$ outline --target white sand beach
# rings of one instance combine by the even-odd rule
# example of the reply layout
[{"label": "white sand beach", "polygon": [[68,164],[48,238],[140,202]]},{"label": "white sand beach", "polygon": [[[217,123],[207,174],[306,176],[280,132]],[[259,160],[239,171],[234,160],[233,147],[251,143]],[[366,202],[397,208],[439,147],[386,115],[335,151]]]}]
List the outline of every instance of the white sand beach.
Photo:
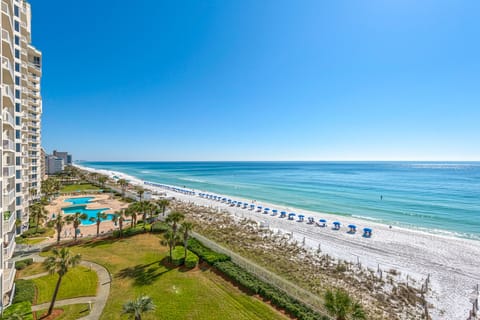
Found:
[{"label": "white sand beach", "polygon": [[[80,168],[126,179],[133,185],[138,185],[156,192],[163,192],[176,199],[201,205],[215,207],[225,210],[238,217],[243,217],[268,224],[271,230],[293,233],[293,238],[316,250],[320,244],[322,251],[334,257],[352,262],[360,261],[364,265],[376,270],[378,266],[383,270],[395,269],[400,272],[400,277],[413,281],[422,282],[429,276],[432,291],[427,296],[428,301],[434,306],[430,311],[431,319],[467,319],[474,300],[478,295],[475,289],[480,282],[480,242],[472,240],[451,237],[397,227],[390,228],[386,225],[356,218],[282,207],[271,203],[259,202],[254,204],[283,211],[305,214],[305,221],[301,222],[280,218],[279,215],[265,214],[254,210],[232,207],[225,203],[199,197],[198,192],[209,192],[195,190],[198,195],[187,195],[157,187],[147,186],[139,179],[117,172],[93,169],[80,166]],[[309,216],[314,217],[316,222],[321,218],[328,220],[328,226],[324,228],[309,224],[306,221]],[[373,228],[373,234],[371,238],[362,237],[363,226]],[[358,229],[357,234],[348,234],[347,224],[355,224]],[[341,228],[338,232],[331,229],[333,220],[343,223]],[[252,203],[252,199],[243,199],[224,196],[233,200]]]}]

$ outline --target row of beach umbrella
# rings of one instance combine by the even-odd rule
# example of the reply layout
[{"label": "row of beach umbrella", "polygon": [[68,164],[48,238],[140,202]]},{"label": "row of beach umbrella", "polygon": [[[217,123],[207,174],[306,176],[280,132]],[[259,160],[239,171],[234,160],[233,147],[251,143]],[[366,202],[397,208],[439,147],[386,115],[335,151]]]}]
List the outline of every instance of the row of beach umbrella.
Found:
[{"label": "row of beach umbrella", "polygon": [[[198,193],[199,197],[216,201],[226,204],[233,207],[237,207],[245,209],[255,210],[260,213],[267,214],[272,213],[272,215],[276,215],[280,213],[279,218],[288,218],[288,220],[295,220],[295,217],[298,217],[298,222],[303,222],[305,219],[305,215],[301,214],[297,214],[294,212],[280,211],[259,205],[251,204],[244,202],[234,200],[225,197],[212,194],[202,193]],[[315,224],[320,227],[327,227],[327,220],[322,218],[315,222],[314,217],[308,217],[307,220],[309,224]],[[370,228],[363,228],[363,237],[371,237],[373,230]],[[348,233],[353,234],[357,232],[357,225],[350,224],[347,226],[349,229]],[[333,230],[341,230],[341,224],[339,221],[335,221],[331,224],[333,225]]]},{"label": "row of beach umbrella", "polygon": [[162,184],[149,182],[145,181],[144,184],[150,186],[156,187],[183,194],[188,195],[195,195],[197,194],[193,191],[188,189],[171,186]]}]

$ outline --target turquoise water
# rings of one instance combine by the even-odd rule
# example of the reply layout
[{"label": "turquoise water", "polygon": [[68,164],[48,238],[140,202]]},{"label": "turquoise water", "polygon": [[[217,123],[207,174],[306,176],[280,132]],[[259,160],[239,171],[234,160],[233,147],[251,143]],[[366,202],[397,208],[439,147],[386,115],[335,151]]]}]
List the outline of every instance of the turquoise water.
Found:
[{"label": "turquoise water", "polygon": [[[92,217],[95,218],[98,212],[103,212],[107,210],[109,210],[109,208],[92,209],[86,209],[86,205],[75,205],[70,207],[68,207],[61,210],[66,214],[73,214],[77,212],[79,212],[87,214],[87,219],[82,219],[81,225],[91,225],[96,223],[88,220]],[[107,214],[107,218],[106,219],[102,219],[102,221],[108,220],[112,220],[113,216],[112,214]]]},{"label": "turquoise water", "polygon": [[69,202],[73,204],[74,205],[82,204],[86,204],[90,202],[94,197],[81,197],[79,198],[69,198],[64,201],[65,202]]},{"label": "turquoise water", "polygon": [[270,202],[282,206],[358,217],[392,225],[396,225],[480,240],[480,162],[306,162],[82,162],[84,166],[121,172],[143,180],[196,189],[231,196]]}]

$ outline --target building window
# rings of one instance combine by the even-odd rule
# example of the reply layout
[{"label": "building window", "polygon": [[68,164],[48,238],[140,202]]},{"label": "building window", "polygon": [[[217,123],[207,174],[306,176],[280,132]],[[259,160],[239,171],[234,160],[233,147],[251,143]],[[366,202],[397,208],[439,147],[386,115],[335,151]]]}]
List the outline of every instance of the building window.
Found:
[{"label": "building window", "polygon": [[22,198],[20,197],[16,197],[16,205],[19,206],[22,204]]},{"label": "building window", "polygon": [[17,17],[19,17],[19,7],[16,5],[14,5],[14,15]]},{"label": "building window", "polygon": [[16,185],[16,192],[19,193],[21,192],[21,185],[22,184],[18,183]]},{"label": "building window", "polygon": [[20,90],[15,90],[15,97],[18,99],[20,99],[20,94],[21,96]]},{"label": "building window", "polygon": [[16,143],[16,152],[21,152],[21,144],[20,143]]},{"label": "building window", "polygon": [[15,108],[16,112],[21,112],[21,104],[19,103],[15,103]]},{"label": "building window", "polygon": [[20,84],[20,77],[19,76],[15,76],[15,84],[19,86]]},{"label": "building window", "polygon": [[19,166],[21,165],[21,157],[16,157],[16,165]]},{"label": "building window", "polygon": [[15,50],[15,58],[20,58],[20,50],[16,49]]},{"label": "building window", "polygon": [[19,36],[15,36],[15,45],[20,45],[20,40]]},{"label": "building window", "polygon": [[15,116],[15,124],[17,125],[21,125],[21,118],[17,116],[16,118]]},{"label": "building window", "polygon": [[15,19],[14,24],[15,31],[19,32],[20,30],[20,25],[19,21],[16,21]]},{"label": "building window", "polygon": [[15,134],[17,139],[20,139],[21,137],[21,131],[19,130],[15,130]]},{"label": "building window", "polygon": [[21,170],[17,170],[16,173],[16,179],[21,179],[22,178],[21,174]]},{"label": "building window", "polygon": [[16,72],[20,72],[20,64],[19,63],[15,63],[15,70]]}]

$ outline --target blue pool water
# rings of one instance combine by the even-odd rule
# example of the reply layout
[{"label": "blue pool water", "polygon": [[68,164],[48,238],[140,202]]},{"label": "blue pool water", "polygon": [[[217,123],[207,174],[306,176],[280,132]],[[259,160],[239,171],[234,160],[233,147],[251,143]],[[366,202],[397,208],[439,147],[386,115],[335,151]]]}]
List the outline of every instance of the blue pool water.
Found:
[{"label": "blue pool water", "polygon": [[208,192],[269,202],[282,206],[358,217],[383,223],[443,233],[480,240],[480,162],[81,162],[82,166],[121,172],[142,180],[196,189]]},{"label": "blue pool water", "polygon": [[69,198],[65,200],[65,202],[69,202],[73,204],[74,205],[82,204],[86,204],[90,202],[94,197],[81,197],[79,198]]},{"label": "blue pool water", "polygon": [[[86,205],[75,205],[70,207],[68,207],[61,210],[66,214],[73,214],[77,212],[79,212],[87,214],[87,219],[83,219],[80,221],[82,221],[81,225],[91,225],[96,223],[88,220],[92,217],[96,218],[97,213],[100,212],[104,212],[110,208],[90,209],[86,209]],[[113,216],[113,214],[107,214],[107,218],[106,219],[102,219],[102,221],[108,220],[112,220]]]}]

